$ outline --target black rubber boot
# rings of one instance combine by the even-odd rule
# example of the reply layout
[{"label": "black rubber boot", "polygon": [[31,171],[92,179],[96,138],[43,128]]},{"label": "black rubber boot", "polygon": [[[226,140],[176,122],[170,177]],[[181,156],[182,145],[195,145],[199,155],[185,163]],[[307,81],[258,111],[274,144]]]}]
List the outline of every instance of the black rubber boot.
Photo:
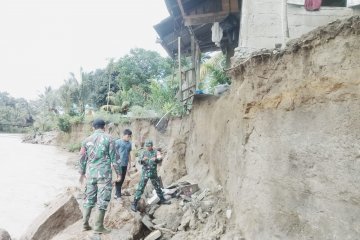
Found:
[{"label": "black rubber boot", "polygon": [[92,209],[93,208],[84,208],[83,213],[83,229],[81,230],[86,231],[92,230],[91,226],[89,225],[89,221]]},{"label": "black rubber boot", "polygon": [[138,200],[133,200],[135,201],[131,203],[131,210],[135,212],[137,212],[137,208]]},{"label": "black rubber boot", "polygon": [[112,231],[107,229],[106,229],[103,224],[105,215],[105,212],[107,211],[99,209],[98,214],[95,225],[94,232],[97,233],[109,233]]}]

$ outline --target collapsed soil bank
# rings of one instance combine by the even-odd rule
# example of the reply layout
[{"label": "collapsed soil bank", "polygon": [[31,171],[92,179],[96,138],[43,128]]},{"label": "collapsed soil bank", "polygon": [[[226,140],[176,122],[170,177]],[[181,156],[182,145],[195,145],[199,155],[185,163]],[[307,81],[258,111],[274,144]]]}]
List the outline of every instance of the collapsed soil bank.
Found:
[{"label": "collapsed soil bank", "polygon": [[185,159],[188,173],[212,185],[221,184],[226,189],[226,198],[234,207],[234,223],[243,233],[246,239],[356,239],[359,235],[360,193],[359,188],[360,150],[360,21],[358,16],[342,21],[338,21],[314,31],[293,43],[284,51],[273,54],[261,54],[232,69],[232,85],[229,93],[217,100],[210,99],[196,102],[188,123],[190,128]]}]

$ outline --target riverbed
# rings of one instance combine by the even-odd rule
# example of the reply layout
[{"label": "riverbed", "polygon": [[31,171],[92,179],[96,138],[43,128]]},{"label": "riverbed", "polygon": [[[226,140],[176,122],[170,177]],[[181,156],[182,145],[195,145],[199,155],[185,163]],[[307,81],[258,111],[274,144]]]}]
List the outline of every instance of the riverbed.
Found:
[{"label": "riverbed", "polygon": [[59,194],[65,192],[66,188],[78,186],[78,174],[72,163],[76,162],[77,154],[71,153],[54,146],[22,143],[20,134],[0,134],[0,160],[1,168],[0,181],[1,185],[0,204],[0,227],[8,231],[12,237],[18,239],[30,224],[44,209],[47,203],[54,199]]}]

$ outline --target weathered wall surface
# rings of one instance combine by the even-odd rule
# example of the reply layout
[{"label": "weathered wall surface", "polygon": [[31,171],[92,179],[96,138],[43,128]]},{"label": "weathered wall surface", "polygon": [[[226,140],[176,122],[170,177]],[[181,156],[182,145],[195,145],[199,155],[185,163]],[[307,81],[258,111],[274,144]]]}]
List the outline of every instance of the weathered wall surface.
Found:
[{"label": "weathered wall surface", "polygon": [[283,4],[283,0],[273,0],[255,1],[245,0],[243,3],[239,42],[239,48],[240,52],[252,52],[252,51],[264,48],[274,48],[276,43],[284,43],[284,31],[286,19],[287,18],[289,34],[289,39],[297,38],[319,26],[321,26],[335,20],[349,17],[353,15],[359,15],[360,13],[359,7],[350,8],[342,7],[323,7],[318,11],[309,12],[305,10],[303,5],[287,4],[287,16],[285,13]]},{"label": "weathered wall surface", "polygon": [[239,43],[239,49],[246,52],[251,51],[257,50],[263,48],[274,48],[276,43],[282,43],[283,41],[281,13],[282,5],[282,0],[271,0],[257,1],[245,0],[243,2],[241,16]]},{"label": "weathered wall surface", "polygon": [[206,99],[196,101],[190,122],[193,126],[189,138],[186,154],[186,163],[188,174],[198,177],[202,184],[210,186],[222,185],[226,191],[228,201],[233,205],[234,211],[233,221],[241,230],[246,238],[251,240],[276,239],[357,239],[360,235],[360,176],[360,62],[360,18],[353,18],[344,22],[337,22],[310,34],[295,43],[284,52],[277,55],[265,55],[254,58],[233,70],[234,77],[230,92],[218,100]]},{"label": "weathered wall surface", "polygon": [[310,31],[314,29],[319,26],[327,24],[337,19],[343,19],[351,16],[354,14],[354,10],[352,8],[342,7],[323,7],[318,11],[314,12],[306,11],[304,7],[300,5],[288,4],[288,25],[290,38],[292,39],[300,37],[301,35]]}]

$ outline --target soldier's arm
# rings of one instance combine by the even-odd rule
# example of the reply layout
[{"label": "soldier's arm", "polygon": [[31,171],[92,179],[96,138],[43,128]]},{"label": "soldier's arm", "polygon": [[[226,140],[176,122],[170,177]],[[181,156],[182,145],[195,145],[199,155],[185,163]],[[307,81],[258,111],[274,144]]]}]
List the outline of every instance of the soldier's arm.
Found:
[{"label": "soldier's arm", "polygon": [[118,145],[117,141],[114,141],[115,155],[115,160],[118,161],[120,160],[120,155],[118,149]]},{"label": "soldier's arm", "polygon": [[86,177],[85,177],[87,161],[87,157],[85,143],[82,143],[82,146],[80,150],[79,167],[80,178],[79,179],[80,184],[83,184],[83,182]]},{"label": "soldier's arm", "polygon": [[79,167],[79,172],[81,175],[85,175],[86,172],[87,158],[85,143],[83,141],[82,146],[80,150]]}]

